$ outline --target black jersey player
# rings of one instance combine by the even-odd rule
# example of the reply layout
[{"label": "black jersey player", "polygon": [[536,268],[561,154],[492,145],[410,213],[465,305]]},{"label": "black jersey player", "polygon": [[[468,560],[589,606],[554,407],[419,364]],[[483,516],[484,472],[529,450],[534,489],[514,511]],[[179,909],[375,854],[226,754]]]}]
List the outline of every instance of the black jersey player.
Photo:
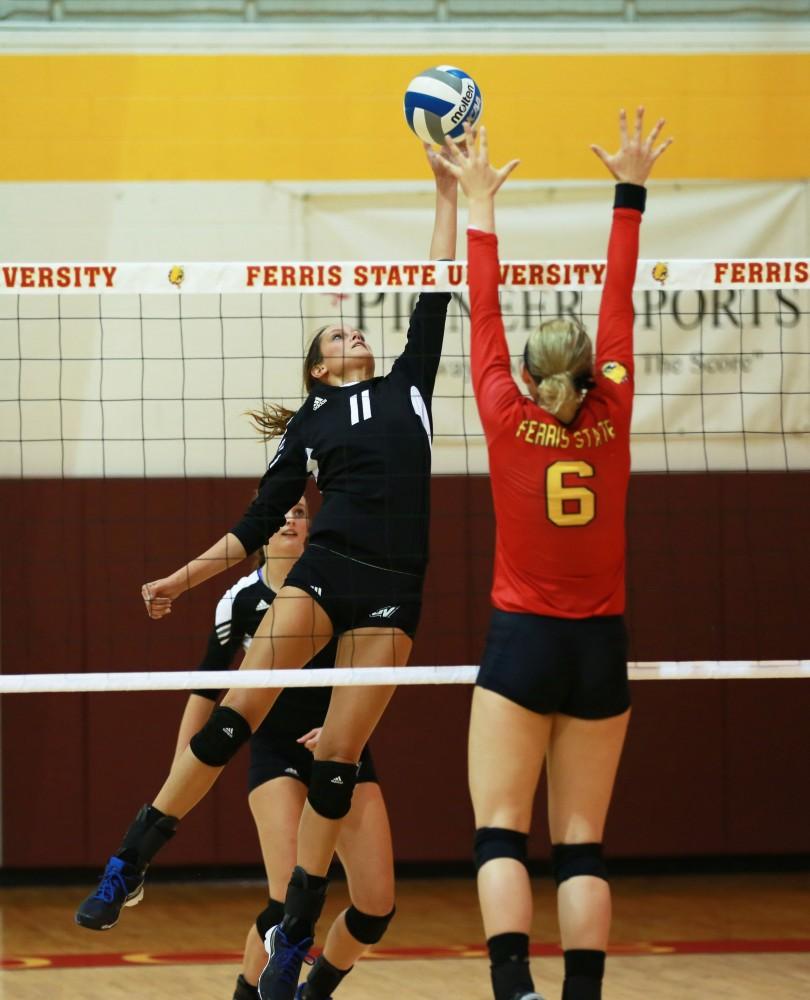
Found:
[{"label": "black jersey player", "polygon": [[[283,918],[283,896],[295,862],[295,838],[311,775],[313,755],[328,707],[331,690],[326,687],[285,689],[251,738],[248,778],[249,804],[255,821],[268,881],[269,900],[248,931],[242,968],[233,1000],[257,1000],[257,979],[265,963],[264,934]],[[300,990],[305,1000],[326,1000],[367,947],[351,933],[365,913],[388,913],[393,909],[394,887],[390,824],[370,752],[367,747],[361,752],[355,795],[336,848],[347,874],[352,903],[335,921],[323,949]],[[215,617],[200,670],[227,670],[242,649],[247,650],[264,615],[274,601],[290,569],[303,552],[309,523],[305,498],[288,511],[285,522],[263,549],[263,563],[227,590],[216,606]],[[177,753],[181,753],[210,716],[220,691],[203,688],[189,695],[178,734]],[[307,668],[328,668],[334,665],[336,641],[332,640],[307,664]]]},{"label": "black jersey player", "polygon": [[[311,541],[263,619],[241,668],[300,668],[335,635],[338,639],[336,666],[400,666],[407,662],[419,615],[427,552],[431,442],[431,398],[439,361],[449,294],[421,295],[411,317],[406,348],[387,377],[374,378],[374,357],[361,331],[340,325],[322,328],[313,340],[304,370],[309,396],[288,424],[254,502],[241,521],[207,551],[166,578],[144,585],[143,595],[150,617],[163,618],[180,594],[247,557],[278,529],[288,508],[301,495],[307,475],[315,472],[325,503],[313,523]],[[297,863],[287,890],[283,923],[269,931],[266,943],[270,960],[258,986],[263,1000],[291,1000],[325,895],[328,872],[343,819],[350,810],[359,756],[392,695],[393,687],[361,687],[335,689],[318,746],[298,837]],[[119,893],[123,900],[136,889],[151,858],[174,831],[178,821],[208,792],[223,767],[270,710],[278,694],[272,689],[231,690],[179,757],[153,803],[140,811],[123,842],[136,856],[131,875]],[[438,166],[439,154],[427,151],[436,182],[436,213],[431,249],[432,259],[451,259],[455,255],[457,200],[456,180]],[[375,943],[385,930],[390,914],[371,914],[358,930],[364,943]]]}]

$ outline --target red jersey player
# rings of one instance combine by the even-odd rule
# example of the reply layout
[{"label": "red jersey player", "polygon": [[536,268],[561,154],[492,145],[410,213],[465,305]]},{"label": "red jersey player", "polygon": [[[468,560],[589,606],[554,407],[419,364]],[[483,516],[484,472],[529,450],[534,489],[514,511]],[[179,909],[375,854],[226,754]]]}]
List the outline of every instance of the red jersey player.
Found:
[{"label": "red jersey player", "polygon": [[642,138],[643,109],[639,108],[632,134],[620,112],[620,150],[613,156],[591,147],[617,180],[605,286],[600,310],[595,363],[590,338],[580,322],[555,318],[529,336],[523,355],[522,377],[531,395],[525,396],[514,383],[498,298],[499,265],[494,223],[494,195],[517,162],[496,170],[488,164],[485,130],[477,150],[468,134],[469,156],[452,153],[449,168],[459,180],[471,204],[468,242],[472,327],[472,378],[488,448],[497,529],[492,621],[473,699],[469,746],[470,785],[476,821],[475,856],[495,1000],[538,1000],[527,962],[533,897],[525,865],[532,805],[544,758],[548,759],[549,819],[565,969],[564,1000],[600,1000],[610,916],[610,892],[601,851],[603,828],[629,716],[624,607],[624,517],[630,466],[629,438],[633,393],[633,287],[638,255],[638,233],[650,169],[670,142],[655,146],[663,121],[658,122],[647,139]]}]

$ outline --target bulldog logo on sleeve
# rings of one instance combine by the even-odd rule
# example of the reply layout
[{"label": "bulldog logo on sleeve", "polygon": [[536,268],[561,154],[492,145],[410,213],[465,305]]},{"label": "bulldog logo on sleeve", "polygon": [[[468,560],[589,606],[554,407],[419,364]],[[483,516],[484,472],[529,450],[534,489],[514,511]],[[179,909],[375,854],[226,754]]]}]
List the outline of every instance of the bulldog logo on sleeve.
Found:
[{"label": "bulldog logo on sleeve", "polygon": [[608,361],[602,365],[602,374],[607,378],[617,384],[621,384],[627,382],[628,376],[626,367],[617,361]]}]

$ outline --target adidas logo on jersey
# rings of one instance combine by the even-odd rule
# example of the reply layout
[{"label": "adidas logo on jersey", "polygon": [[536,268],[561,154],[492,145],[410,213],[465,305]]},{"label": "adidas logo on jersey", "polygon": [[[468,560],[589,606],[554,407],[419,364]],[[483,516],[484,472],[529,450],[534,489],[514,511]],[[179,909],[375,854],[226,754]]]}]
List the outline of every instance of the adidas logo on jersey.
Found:
[{"label": "adidas logo on jersey", "polygon": [[332,779],[331,778],[331,783],[341,785],[343,785],[343,782],[341,776],[337,776]]},{"label": "adidas logo on jersey", "polygon": [[263,611],[268,610],[270,606],[264,599],[260,599],[260,600],[256,606],[255,611]]},{"label": "adidas logo on jersey", "polygon": [[389,618],[393,616],[398,609],[399,611],[399,606],[387,606],[379,609],[371,613],[369,617]]},{"label": "adidas logo on jersey", "polygon": [[322,588],[319,586],[314,585],[310,585],[310,589],[314,592],[320,596],[322,596]]},{"label": "adidas logo on jersey", "polygon": [[326,398],[316,396],[313,403],[313,411],[317,410],[328,401]]},{"label": "adidas logo on jersey", "polygon": [[222,731],[230,738],[232,738],[234,733],[234,729],[231,727],[224,727]]}]

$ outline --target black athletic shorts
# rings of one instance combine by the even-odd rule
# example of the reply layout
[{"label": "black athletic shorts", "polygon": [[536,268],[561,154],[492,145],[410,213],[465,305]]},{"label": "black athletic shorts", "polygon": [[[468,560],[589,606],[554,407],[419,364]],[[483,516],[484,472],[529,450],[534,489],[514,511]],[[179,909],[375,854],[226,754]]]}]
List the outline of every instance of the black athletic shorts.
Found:
[{"label": "black athletic shorts", "polygon": [[541,714],[560,713],[583,719],[602,719],[622,714],[630,707],[630,698],[627,665],[627,636],[623,616],[599,616],[582,619],[569,619],[523,613],[506,612],[494,609],[476,686],[493,691],[530,710]]},{"label": "black athletic shorts", "polygon": [[423,577],[409,573],[383,569],[334,552],[311,542],[284,581],[286,586],[294,586],[312,595],[329,617],[336,636],[355,628],[387,627],[400,629],[410,637],[414,637],[421,611]]},{"label": "black athletic shorts", "polygon": [[[248,787],[250,791],[263,784],[276,778],[287,776],[298,780],[308,787],[314,759],[312,752],[302,745],[297,743],[295,736],[283,734],[266,734],[259,731],[250,740],[250,761],[248,775]],[[358,783],[368,782],[379,783],[370,750],[366,745],[361,754],[357,779]]]}]

